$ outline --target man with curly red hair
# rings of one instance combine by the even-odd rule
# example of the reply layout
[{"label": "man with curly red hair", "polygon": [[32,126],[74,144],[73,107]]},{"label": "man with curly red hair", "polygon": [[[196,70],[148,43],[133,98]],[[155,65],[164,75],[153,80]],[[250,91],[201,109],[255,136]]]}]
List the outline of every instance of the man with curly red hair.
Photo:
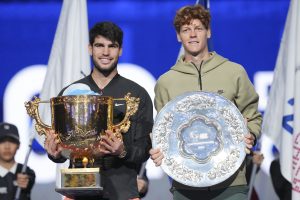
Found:
[{"label": "man with curly red hair", "polygon": [[[158,112],[170,101],[177,96],[190,91],[204,91],[217,93],[230,100],[235,104],[246,120],[249,133],[245,135],[246,153],[250,153],[250,150],[253,146],[260,132],[262,119],[261,115],[258,111],[258,96],[244,68],[240,65],[230,61],[214,52],[209,52],[207,40],[211,37],[210,20],[210,12],[200,5],[186,6],[179,9],[176,14],[174,21],[174,28],[175,26],[178,41],[181,42],[184,49],[184,55],[180,57],[175,65],[168,71],[159,78],[155,87],[155,107]],[[193,188],[173,181],[171,189],[174,200],[189,200],[187,199],[216,200],[242,200],[247,199],[248,188],[246,183],[245,172],[245,166],[243,163],[241,167],[233,176],[221,183],[210,187],[200,188]],[[150,149],[151,158],[157,166],[161,166],[163,155],[160,149]]]}]

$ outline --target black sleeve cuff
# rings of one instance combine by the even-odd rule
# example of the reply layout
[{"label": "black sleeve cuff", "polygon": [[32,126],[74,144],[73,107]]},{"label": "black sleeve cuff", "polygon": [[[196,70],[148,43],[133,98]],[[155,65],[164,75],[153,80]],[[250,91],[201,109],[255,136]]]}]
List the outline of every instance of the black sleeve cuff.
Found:
[{"label": "black sleeve cuff", "polygon": [[66,158],[62,156],[58,158],[54,158],[52,155],[48,154],[48,158],[52,161],[56,163],[64,163],[67,159]]}]

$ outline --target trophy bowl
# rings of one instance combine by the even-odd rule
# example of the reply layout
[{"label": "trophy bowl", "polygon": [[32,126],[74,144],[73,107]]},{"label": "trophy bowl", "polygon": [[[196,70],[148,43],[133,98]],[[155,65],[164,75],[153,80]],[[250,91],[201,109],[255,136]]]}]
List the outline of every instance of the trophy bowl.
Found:
[{"label": "trophy bowl", "polygon": [[[139,104],[139,98],[131,97],[129,92],[124,98],[118,98],[118,99],[107,96],[91,95],[72,95],[55,97],[50,99],[51,115],[51,126],[43,123],[40,117],[38,108],[40,103],[46,103],[37,98],[32,101],[26,102],[25,105],[28,114],[36,121],[35,127],[39,135],[46,134],[47,129],[53,129],[58,134],[58,138],[65,152],[63,156],[75,159],[73,158],[84,157],[91,158],[92,150],[97,146],[98,146],[101,139],[101,135],[105,134],[105,130],[110,130],[114,133],[116,137],[122,140],[122,133],[126,133],[130,126],[130,122],[129,118],[136,112]],[[123,99],[126,103],[126,111],[125,116],[121,122],[117,124],[113,124],[113,117],[114,101],[119,101]]]},{"label": "trophy bowl", "polygon": [[[46,134],[47,130],[51,129],[54,130],[63,149],[62,154],[65,158],[70,158],[71,165],[72,169],[61,169],[61,187],[55,189],[56,191],[66,196],[71,197],[93,195],[97,193],[101,193],[103,189],[100,176],[101,167],[94,167],[94,157],[93,150],[100,145],[101,136],[105,134],[105,130],[111,130],[118,139],[122,140],[122,133],[126,133],[130,127],[130,118],[137,111],[139,103],[139,98],[131,97],[129,92],[124,98],[113,98],[108,96],[90,95],[70,95],[51,98],[49,102],[43,101],[35,97],[33,101],[25,102],[25,106],[28,114],[36,121],[35,128],[40,135]],[[124,118],[117,124],[113,124],[114,101],[126,101]],[[41,121],[38,108],[40,103],[50,103],[51,113],[51,126],[48,125]],[[78,168],[78,162],[80,167]]]}]

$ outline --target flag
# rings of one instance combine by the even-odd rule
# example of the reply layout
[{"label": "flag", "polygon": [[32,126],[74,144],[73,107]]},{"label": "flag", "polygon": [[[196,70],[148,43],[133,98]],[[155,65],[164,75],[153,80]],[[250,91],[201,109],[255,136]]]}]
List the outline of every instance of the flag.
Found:
[{"label": "flag", "polygon": [[293,199],[300,199],[300,137],[300,74],[299,70],[300,66],[300,5],[299,0],[291,0],[283,35],[281,42],[276,64],[273,81],[267,106],[264,116],[262,128],[262,133],[267,135],[273,142],[279,151],[280,155],[280,162],[282,175],[293,184]]},{"label": "flag", "polygon": [[252,194],[249,193],[248,199],[255,200],[259,199],[260,200],[279,200],[278,196],[277,196],[273,187],[272,182],[269,171],[270,171],[270,167],[271,163],[274,159],[274,156],[272,151],[273,143],[270,139],[270,138],[263,134],[262,134],[258,142],[258,143],[260,147],[260,152],[264,155],[264,159],[260,166],[258,171],[256,172],[256,176],[250,178],[255,180],[253,180],[254,184],[253,191],[256,195]]},{"label": "flag", "polygon": [[[40,95],[41,100],[48,100],[53,97],[56,97],[62,88],[90,73],[90,61],[88,51],[88,26],[86,2],[85,0],[64,0],[63,3],[55,36],[50,55],[48,63],[48,66],[46,75]],[[49,104],[40,104],[40,113],[41,117],[46,124],[51,124],[51,113]],[[40,144],[43,144],[43,138],[39,137],[38,140]]]},{"label": "flag", "polygon": [[[46,75],[40,95],[40,99],[44,101],[57,96],[61,89],[75,81],[82,78],[90,73],[90,60],[88,52],[88,24],[86,0],[64,0],[61,11],[50,55]],[[39,108],[41,117],[44,122],[49,125],[51,124],[51,112],[49,104],[40,104]],[[40,144],[43,144],[44,137],[38,136],[36,138]],[[60,178],[58,175],[57,180],[57,184],[60,184]]]}]

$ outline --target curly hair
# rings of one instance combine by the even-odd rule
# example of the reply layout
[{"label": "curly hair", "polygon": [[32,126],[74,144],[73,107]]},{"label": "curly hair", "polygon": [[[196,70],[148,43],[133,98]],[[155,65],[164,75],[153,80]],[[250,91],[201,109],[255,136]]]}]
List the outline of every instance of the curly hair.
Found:
[{"label": "curly hair", "polygon": [[207,30],[209,29],[210,25],[210,21],[211,17],[209,11],[204,8],[204,7],[200,5],[197,5],[193,6],[185,6],[177,10],[175,18],[173,23],[177,33],[181,32],[180,31],[180,27],[184,25],[190,24],[193,19],[199,19]]},{"label": "curly hair", "polygon": [[116,42],[118,43],[120,47],[122,47],[123,37],[123,32],[120,27],[115,24],[111,22],[100,22],[102,23],[97,23],[90,29],[89,34],[89,41],[90,45],[93,45],[94,42],[96,37],[100,35],[108,39],[112,42],[114,43]]}]

